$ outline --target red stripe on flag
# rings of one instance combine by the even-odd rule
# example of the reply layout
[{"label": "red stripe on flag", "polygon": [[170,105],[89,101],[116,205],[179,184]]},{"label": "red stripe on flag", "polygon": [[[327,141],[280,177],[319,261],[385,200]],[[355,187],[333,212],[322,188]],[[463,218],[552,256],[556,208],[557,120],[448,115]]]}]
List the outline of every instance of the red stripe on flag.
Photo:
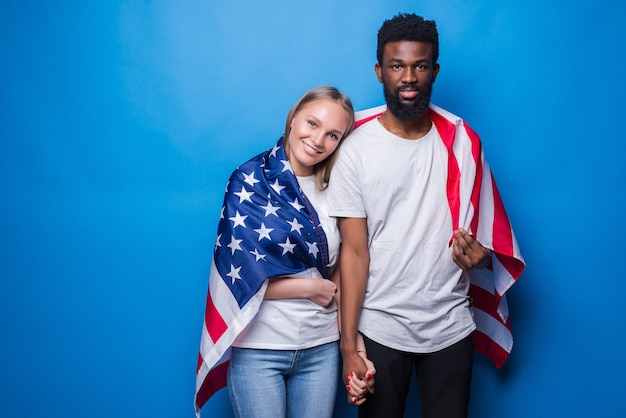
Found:
[{"label": "red stripe on flag", "polygon": [[431,118],[443,141],[448,151],[448,168],[447,195],[451,211],[453,232],[459,228],[460,206],[460,173],[459,166],[453,151],[453,147],[456,129],[455,125],[431,109],[430,112]]},{"label": "red stripe on flag", "polygon": [[[499,345],[492,337],[488,335],[479,328],[474,331],[473,338],[474,349],[491,359],[497,369],[501,367],[507,359],[510,353],[504,348]],[[505,326],[512,337],[512,329],[509,317],[505,323],[497,312],[497,304],[501,297],[496,292],[496,297],[487,291],[480,287],[472,284],[470,287],[470,293],[475,307],[483,311]]]},{"label": "red stripe on flag", "polygon": [[501,297],[493,288],[495,295],[491,293],[487,290],[477,285],[470,283],[470,296],[472,297],[473,303],[475,306],[486,312],[495,318],[500,322],[504,322],[497,311],[498,306],[497,305]]},{"label": "red stripe on flag", "polygon": [[482,148],[481,142],[479,137],[464,121],[463,123],[466,131],[470,139],[472,147],[472,155],[476,169],[476,173],[473,187],[471,197],[470,197],[472,205],[474,208],[474,214],[470,224],[470,229],[472,233],[477,234],[479,221],[480,209],[479,205],[481,188],[483,177],[483,165],[481,160]]},{"label": "red stripe on flag", "polygon": [[377,113],[379,114],[372,115],[359,120],[355,121],[354,128],[355,129],[369,121],[374,119],[382,115],[382,113]]},{"label": "red stripe on flag", "polygon": [[228,327],[213,302],[209,291],[207,294],[207,300],[205,314],[205,325],[209,334],[211,338],[214,343],[224,334]]},{"label": "red stripe on flag", "polygon": [[492,186],[494,197],[494,212],[493,235],[502,238],[494,242],[494,250],[503,254],[513,256],[512,231],[510,227],[510,223],[504,208],[496,185],[492,177]]},{"label": "red stripe on flag", "polygon": [[196,408],[201,409],[211,396],[216,392],[226,386],[226,379],[229,361],[217,366],[209,371],[196,395]]},{"label": "red stripe on flag", "polygon": [[203,359],[200,353],[198,355],[197,372],[199,371],[203,363]]},{"label": "red stripe on flag", "polygon": [[500,368],[504,364],[510,354],[485,334],[478,330],[475,330],[473,334],[473,344],[475,350],[485,355],[492,360],[496,368]]}]

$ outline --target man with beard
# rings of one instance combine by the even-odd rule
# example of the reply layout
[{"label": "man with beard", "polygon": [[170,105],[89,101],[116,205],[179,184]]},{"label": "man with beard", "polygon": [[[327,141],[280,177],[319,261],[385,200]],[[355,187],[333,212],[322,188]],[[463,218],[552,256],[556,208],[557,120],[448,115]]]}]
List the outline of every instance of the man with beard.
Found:
[{"label": "man with beard", "polygon": [[[470,180],[470,194],[463,191],[468,179],[466,160],[474,161],[475,147],[450,148],[458,136],[478,138],[462,120],[430,103],[432,87],[439,72],[438,55],[438,35],[435,22],[412,14],[400,14],[383,23],[378,33],[376,74],[384,90],[386,110],[360,125],[343,144],[329,182],[328,200],[329,214],[338,218],[342,237],[341,262],[341,347],[344,382],[349,385],[351,372],[369,379],[371,389],[364,400],[348,397],[348,401],[359,405],[359,417],[403,417],[411,375],[416,373],[424,418],[466,417],[469,403],[473,356],[472,336],[476,327],[472,312],[469,271],[491,267],[494,236],[480,242],[473,237],[482,232],[474,216],[475,197],[481,197],[480,181]],[[375,364],[376,376],[367,376],[366,367],[356,348],[357,332],[364,336],[367,356]]]}]

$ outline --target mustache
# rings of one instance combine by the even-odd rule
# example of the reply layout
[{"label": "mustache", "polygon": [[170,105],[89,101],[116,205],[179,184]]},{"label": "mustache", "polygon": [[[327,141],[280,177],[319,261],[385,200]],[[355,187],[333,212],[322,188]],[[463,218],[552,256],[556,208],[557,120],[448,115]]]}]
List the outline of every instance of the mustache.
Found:
[{"label": "mustache", "polygon": [[401,91],[416,91],[421,92],[423,89],[419,86],[416,84],[405,84],[394,89],[396,93],[397,93]]}]

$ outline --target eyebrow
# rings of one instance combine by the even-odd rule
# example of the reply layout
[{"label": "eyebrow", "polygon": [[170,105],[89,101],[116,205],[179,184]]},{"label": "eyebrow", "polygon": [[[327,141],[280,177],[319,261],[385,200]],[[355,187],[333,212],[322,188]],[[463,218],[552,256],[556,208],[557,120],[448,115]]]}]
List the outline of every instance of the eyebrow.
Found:
[{"label": "eyebrow", "polygon": [[[405,63],[405,61],[400,58],[391,58],[390,57],[389,62],[398,63]],[[421,58],[423,59],[419,59],[413,62],[413,64],[422,63],[426,62],[426,63],[430,62],[428,58]]]}]

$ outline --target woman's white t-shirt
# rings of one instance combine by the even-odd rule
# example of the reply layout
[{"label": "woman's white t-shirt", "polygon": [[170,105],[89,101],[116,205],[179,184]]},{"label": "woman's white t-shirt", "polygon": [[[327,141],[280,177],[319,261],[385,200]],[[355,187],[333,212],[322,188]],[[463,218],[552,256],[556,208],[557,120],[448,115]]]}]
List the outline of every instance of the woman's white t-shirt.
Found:
[{"label": "woman's white t-shirt", "polygon": [[[232,345],[236,347],[247,348],[295,350],[308,348],[339,340],[337,317],[337,307],[334,301],[327,307],[320,306],[308,299],[264,299],[257,314],[244,330],[240,333]],[[315,176],[296,177],[302,190],[316,210],[321,224],[327,238],[331,268],[336,264],[340,243],[340,236],[336,220],[328,216],[326,197],[326,192],[318,190],[315,184]],[[298,277],[303,280],[322,276],[316,268],[312,268],[291,277]]]}]

